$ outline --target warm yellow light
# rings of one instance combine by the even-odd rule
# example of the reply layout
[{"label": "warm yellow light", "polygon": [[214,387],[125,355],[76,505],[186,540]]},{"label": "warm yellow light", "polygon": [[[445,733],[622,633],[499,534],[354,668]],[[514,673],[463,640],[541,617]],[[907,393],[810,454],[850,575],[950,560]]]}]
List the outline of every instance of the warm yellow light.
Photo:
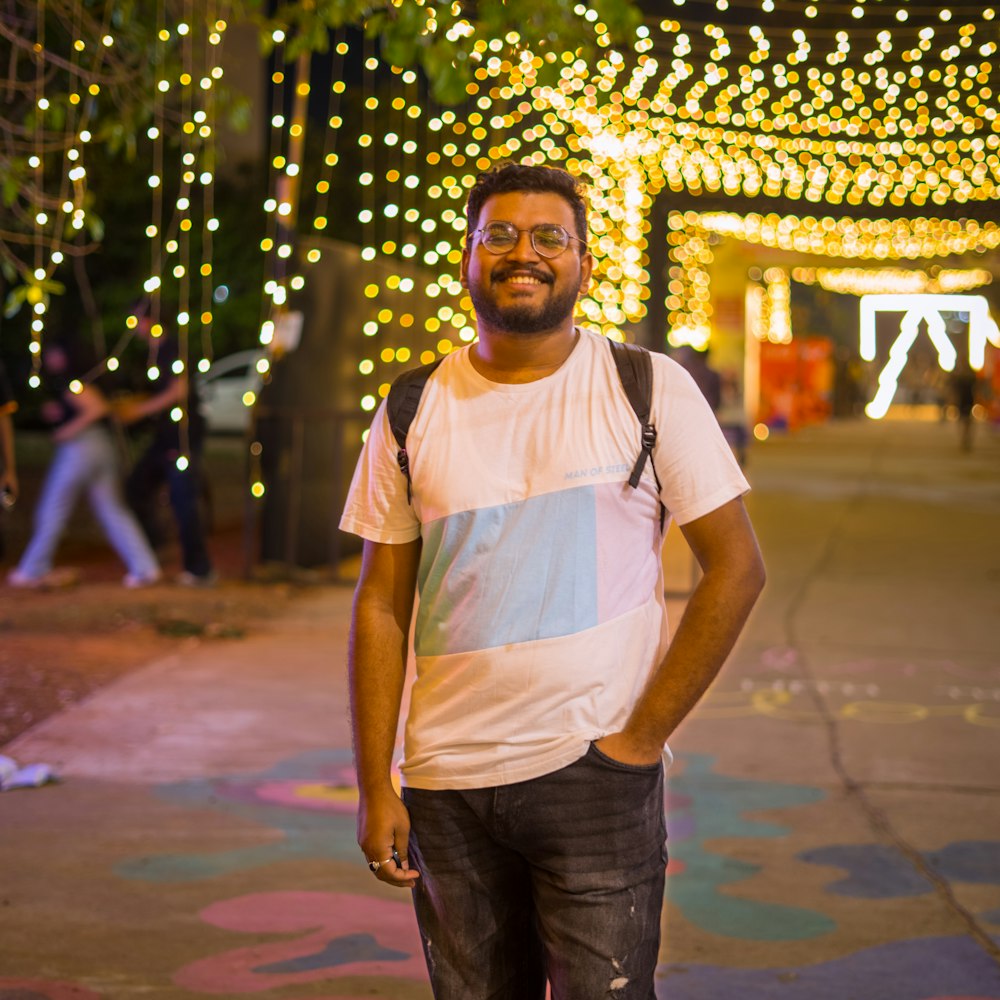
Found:
[{"label": "warm yellow light", "polygon": [[[730,196],[735,204],[800,203],[795,213],[688,213],[670,224],[667,306],[671,342],[706,344],[715,321],[711,278],[714,242],[729,237],[776,250],[857,262],[925,261],[1000,248],[997,225],[964,218],[962,204],[1000,199],[1000,152],[994,43],[976,26],[993,18],[992,10],[979,12],[965,24],[935,19],[935,26],[904,35],[864,14],[860,4],[829,35],[811,31],[820,5],[808,3],[805,22],[782,35],[736,19],[703,26],[707,47],[692,42],[689,28],[669,18],[639,31],[630,57],[607,47],[591,64],[574,54],[509,53],[506,40],[475,39],[478,61],[466,111],[429,112],[425,142],[407,138],[415,106],[410,95],[388,94],[378,106],[389,116],[380,135],[364,135],[360,221],[367,227],[362,260],[404,256],[446,273],[425,292],[446,309],[421,321],[430,334],[453,325],[463,343],[475,335],[454,276],[461,258],[462,204],[477,171],[504,157],[539,163],[558,163],[590,179],[592,286],[580,302],[580,316],[609,335],[644,316],[650,293],[650,264],[658,264],[658,250],[648,246],[651,204],[661,195]],[[772,273],[760,284],[762,336],[784,341],[790,336],[790,275]],[[918,281],[914,267],[901,277],[830,266],[821,280],[845,288]],[[927,290],[950,291],[973,287],[968,271],[948,273],[924,266]],[[409,180],[416,177],[399,154],[420,158],[423,204],[415,209]],[[559,78],[539,85],[536,71],[549,61]],[[384,144],[398,159],[385,162],[374,151]],[[405,327],[409,313],[378,319]]]}]

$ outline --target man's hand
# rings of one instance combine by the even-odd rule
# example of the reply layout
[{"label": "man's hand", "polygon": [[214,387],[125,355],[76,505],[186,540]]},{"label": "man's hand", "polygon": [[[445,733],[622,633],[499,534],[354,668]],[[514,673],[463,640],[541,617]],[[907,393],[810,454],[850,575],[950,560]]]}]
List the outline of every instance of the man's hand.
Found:
[{"label": "man's hand", "polygon": [[663,660],[654,671],[622,730],[595,742],[600,751],[625,764],[652,764],[666,742],[708,689],[729,654],[765,581],[765,569],[742,499],[737,498],[680,528],[702,568],[702,576],[688,601]]},{"label": "man's hand", "polygon": [[129,425],[137,422],[147,415],[145,407],[146,397],[138,396],[129,396],[114,400],[110,406],[116,418],[124,425]]},{"label": "man's hand", "polygon": [[609,734],[595,741],[594,745],[606,756],[621,763],[638,766],[646,766],[657,763],[661,758],[663,750],[662,744],[642,743],[629,736],[625,731]]},{"label": "man's hand", "polygon": [[16,499],[19,493],[19,484],[16,472],[12,469],[0,469],[0,491],[7,491],[12,497]]},{"label": "man's hand", "polygon": [[[378,879],[390,885],[402,888],[410,888],[419,876],[418,872],[409,868],[408,845],[410,826],[409,814],[395,790],[390,788],[386,793],[361,795],[359,802],[358,823],[358,842],[368,862],[379,862],[380,866],[375,874]],[[398,864],[393,855],[399,858]]]}]

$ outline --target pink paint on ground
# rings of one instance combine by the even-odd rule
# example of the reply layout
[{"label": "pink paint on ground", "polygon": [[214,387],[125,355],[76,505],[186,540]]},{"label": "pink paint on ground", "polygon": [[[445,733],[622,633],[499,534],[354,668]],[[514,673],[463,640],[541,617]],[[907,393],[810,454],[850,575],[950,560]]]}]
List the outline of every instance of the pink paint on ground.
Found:
[{"label": "pink paint on ground", "polygon": [[[210,993],[256,993],[285,986],[369,975],[425,981],[426,975],[421,944],[410,901],[396,903],[369,896],[312,892],[277,892],[246,895],[214,904],[199,913],[204,922],[226,930],[255,935],[271,933],[285,937],[282,941],[231,950],[187,965],[173,977],[175,984],[188,989]],[[401,960],[358,961],[293,972],[258,972],[262,968],[320,955],[335,939],[358,934],[370,935],[381,947],[408,956]],[[292,940],[286,939],[291,933],[300,935]]]},{"label": "pink paint on ground", "polygon": [[335,785],[327,781],[279,781],[263,782],[255,788],[255,794],[258,800],[287,807],[345,814],[353,814],[357,812],[358,792],[351,770],[349,777],[344,775],[344,783]]}]

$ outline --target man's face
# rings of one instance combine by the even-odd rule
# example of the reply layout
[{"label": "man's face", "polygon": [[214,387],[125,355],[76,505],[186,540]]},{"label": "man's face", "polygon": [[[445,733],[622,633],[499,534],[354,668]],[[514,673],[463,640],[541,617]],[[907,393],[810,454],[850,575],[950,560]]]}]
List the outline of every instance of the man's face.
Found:
[{"label": "man's face", "polygon": [[480,326],[495,332],[511,334],[534,334],[554,330],[572,318],[578,297],[590,282],[592,258],[575,240],[557,257],[547,258],[537,253],[531,243],[530,229],[544,223],[555,223],[564,227],[571,236],[582,239],[586,234],[577,233],[572,208],[561,196],[553,193],[510,192],[492,196],[483,203],[476,229],[493,222],[508,222],[521,232],[515,247],[500,255],[489,252],[481,243],[481,233],[473,237],[463,252],[461,276],[463,286],[468,289]]}]

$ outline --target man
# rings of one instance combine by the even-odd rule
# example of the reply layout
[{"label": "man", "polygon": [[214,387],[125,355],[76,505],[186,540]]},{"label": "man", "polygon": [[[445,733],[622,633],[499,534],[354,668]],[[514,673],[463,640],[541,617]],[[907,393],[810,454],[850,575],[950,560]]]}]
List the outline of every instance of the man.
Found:
[{"label": "man", "polygon": [[[3,362],[0,360],[0,516],[16,502],[19,490],[14,442],[13,414],[18,408],[9,384]],[[0,517],[0,559],[4,554],[5,543],[2,517]]]},{"label": "man", "polygon": [[17,404],[12,392],[2,361],[0,361],[0,491],[8,494],[12,499],[16,499],[19,488],[14,445],[13,414],[17,409]]},{"label": "man", "polygon": [[950,378],[950,386],[954,404],[956,408],[960,431],[960,446],[962,451],[971,451],[973,443],[973,415],[978,395],[978,376],[967,356],[962,356],[959,360]]},{"label": "man", "polygon": [[[156,371],[156,377],[150,381],[150,394],[120,401],[115,407],[119,420],[128,425],[147,419],[152,421],[152,439],[136,461],[126,481],[126,496],[154,549],[163,541],[156,516],[160,492],[165,482],[178,531],[184,569],[176,579],[181,585],[195,587],[211,586],[216,580],[206,542],[199,506],[202,485],[201,464],[205,426],[194,384],[185,370],[178,370],[177,344],[151,316],[149,303],[141,302],[136,311],[136,331],[150,348],[149,363]],[[182,407],[185,412],[185,420],[174,419]],[[178,459],[182,457],[188,460],[179,466]]]},{"label": "man", "polygon": [[[358,841],[377,879],[412,890],[433,989],[438,1000],[542,1000],[548,979],[554,1000],[653,1000],[666,857],[662,800],[664,743],[720,670],[763,584],[763,564],[740,497],[748,488],[700,391],[678,365],[661,355],[653,358],[656,483],[648,464],[637,490],[627,483],[639,446],[639,428],[604,338],[573,323],[575,304],[591,278],[585,207],[576,179],[559,169],[509,164],[481,174],[470,194],[461,277],[476,309],[479,342],[447,356],[427,383],[406,443],[414,493],[410,504],[384,410],[375,415],[341,524],[366,539],[354,608],[349,664],[359,802]],[[668,647],[661,575],[660,498],[685,534],[705,572]],[[416,588],[420,600],[413,631],[417,673],[406,728],[402,799],[392,785],[391,766]]]},{"label": "man", "polygon": [[679,351],[676,359],[690,374],[709,404],[713,412],[718,412],[722,402],[722,384],[720,374],[708,364],[709,349],[699,350],[688,344]]},{"label": "man", "polygon": [[47,397],[41,408],[41,417],[51,426],[54,451],[35,509],[33,534],[16,567],[8,576],[8,585],[22,589],[47,589],[76,583],[79,573],[67,567],[53,569],[53,562],[62,535],[81,494],[86,494],[93,512],[110,544],[117,551],[128,571],[122,583],[131,589],[152,585],[161,578],[158,562],[137,520],[126,505],[122,493],[118,452],[110,420],[110,406],[92,375],[92,359],[85,360],[78,344],[48,335],[42,347],[42,383]]}]

